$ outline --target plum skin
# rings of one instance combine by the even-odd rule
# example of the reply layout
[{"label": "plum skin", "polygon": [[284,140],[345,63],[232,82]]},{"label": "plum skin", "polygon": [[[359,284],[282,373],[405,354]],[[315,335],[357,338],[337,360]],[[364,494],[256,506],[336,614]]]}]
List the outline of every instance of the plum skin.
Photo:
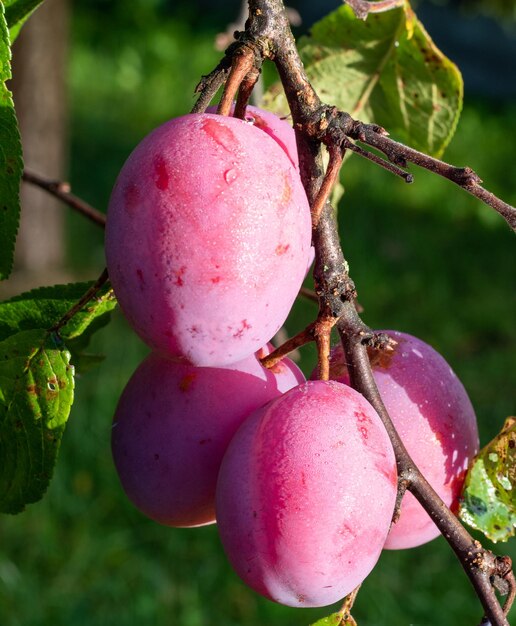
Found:
[{"label": "plum skin", "polygon": [[263,596],[285,605],[299,607],[324,606],[335,602],[353,590],[370,572],[379,557],[389,530],[397,491],[397,476],[394,455],[388,436],[376,412],[362,396],[347,386],[331,381],[310,381],[293,389],[252,414],[237,431],[224,457],[218,479],[216,501],[217,523],[223,545],[230,562],[244,582]]},{"label": "plum skin", "polygon": [[265,369],[254,355],[236,364],[217,368],[202,368],[170,360],[153,353],[140,364],[123,391],[116,410],[112,431],[112,452],[119,478],[128,497],[139,510],[152,519],[165,525],[182,527],[203,525],[215,522],[215,489],[218,470],[229,441],[238,427],[251,411],[305,380],[302,373],[292,361],[285,359],[271,370]]},{"label": "plum skin", "polygon": [[[414,336],[396,331],[382,331],[398,342],[392,354],[381,355],[372,363],[373,375],[387,410],[407,450],[422,473],[447,506],[454,510],[457,506],[467,468],[480,447],[475,413],[464,387],[443,357],[430,346]],[[440,533],[436,525],[411,493],[406,493],[403,498],[399,520],[392,527],[385,545],[385,549],[401,549],[419,546],[437,537]],[[338,345],[331,353],[331,378],[349,385],[349,378],[344,365],[342,346]]]},{"label": "plum skin", "polygon": [[260,349],[280,328],[287,316],[304,278],[310,252],[311,226],[308,202],[297,171],[279,145],[265,133],[241,120],[216,115],[204,114],[176,118],[157,128],[137,146],[121,170],[110,199],[106,229],[106,255],[109,275],[121,307],[131,326],[151,348],[168,356],[180,358],[199,366],[221,365],[236,362]]},{"label": "plum skin", "polygon": [[[296,169],[299,170],[299,160],[295,132],[291,125],[270,111],[264,110],[252,105],[247,105],[245,119],[246,123],[251,124],[253,127],[261,130],[271,137],[284,151]],[[206,111],[208,113],[216,113],[218,106],[209,106]],[[234,111],[234,105],[231,109],[231,115]]]}]

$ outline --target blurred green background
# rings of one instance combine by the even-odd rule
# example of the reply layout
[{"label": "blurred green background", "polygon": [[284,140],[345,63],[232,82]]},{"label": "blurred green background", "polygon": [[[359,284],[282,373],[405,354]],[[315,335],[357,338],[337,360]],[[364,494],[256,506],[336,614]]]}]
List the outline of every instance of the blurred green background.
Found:
[{"label": "blurred green background", "polygon": [[[111,324],[96,336],[93,348],[108,356],[99,368],[77,379],[76,398],[54,479],[45,498],[16,517],[0,517],[0,625],[5,626],[166,626],[304,626],[332,610],[296,610],[273,604],[244,587],[225,561],[215,527],[188,530],[166,529],[142,517],[125,498],[118,483],[110,453],[110,426],[117,399],[130,375],[147,350],[116,313]],[[499,430],[506,416],[516,413],[516,240],[496,214],[448,183],[419,170],[411,187],[354,156],[346,165],[341,179],[347,191],[338,209],[342,240],[358,290],[366,322],[374,328],[405,330],[422,338],[442,353],[465,384],[478,415],[483,444]],[[96,1],[73,4],[69,77],[71,93],[71,137],[70,178],[75,192],[102,210],[106,206],[114,178],[131,149],[148,131],[167,119],[187,112],[194,102],[193,89],[200,76],[210,71],[220,56],[213,46],[215,37],[238,14],[239,2],[162,2],[158,0]],[[360,592],[354,614],[360,626],[472,626],[480,621],[481,609],[460,566],[442,538],[416,549],[384,553]],[[510,89],[514,76],[507,75],[508,92],[469,88],[466,80],[466,103],[457,134],[445,156],[449,162],[474,167],[491,190],[516,205],[515,167],[516,110]],[[100,230],[77,215],[67,215],[70,262],[78,273],[96,276],[103,267],[103,238]],[[293,334],[314,318],[313,304],[297,302],[286,327]],[[309,375],[316,357],[310,346],[302,351],[301,367]],[[307,28],[315,10],[308,2],[298,4]],[[501,544],[495,550],[516,556],[515,546]],[[505,21],[503,30],[514,33],[514,23]]]}]

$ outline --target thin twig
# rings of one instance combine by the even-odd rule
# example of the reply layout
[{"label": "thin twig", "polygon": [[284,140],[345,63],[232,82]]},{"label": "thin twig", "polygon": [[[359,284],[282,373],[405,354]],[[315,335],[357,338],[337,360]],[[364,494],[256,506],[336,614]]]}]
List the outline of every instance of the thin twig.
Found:
[{"label": "thin twig", "polygon": [[403,179],[407,183],[413,183],[413,175],[405,171],[389,161],[386,160],[371,152],[367,151],[350,141],[345,144],[347,149],[349,149],[360,156],[369,160]]},{"label": "thin twig", "polygon": [[204,113],[206,109],[217,92],[227,79],[231,65],[231,60],[230,56],[225,56],[219,64],[210,74],[203,76],[195,89],[195,93],[199,93],[200,95],[194,106],[193,106],[190,113]]},{"label": "thin twig", "polygon": [[336,318],[320,314],[315,323],[314,334],[317,347],[318,359],[317,370],[318,368],[318,374],[317,378],[320,380],[330,380],[330,360],[331,338],[331,331],[337,320]]},{"label": "thin twig", "polygon": [[247,74],[242,81],[239,88],[237,100],[234,111],[234,117],[241,119],[245,119],[246,108],[250,100],[251,95],[260,77],[260,72],[257,68],[253,67]]},{"label": "thin twig", "polygon": [[341,620],[348,626],[357,626],[355,621],[351,614],[351,611],[362,584],[360,584],[349,594],[345,598],[342,606],[338,613],[341,615]]},{"label": "thin twig", "polygon": [[503,611],[507,617],[513,604],[516,599],[516,579],[513,572],[512,567],[512,562],[509,562],[508,571],[504,574],[503,579],[508,585],[508,592],[503,607]]},{"label": "thin twig", "polygon": [[243,47],[239,49],[239,54],[234,57],[230,73],[225,85],[221,99],[216,112],[227,117],[230,114],[232,105],[239,87],[243,80],[253,67],[255,57],[254,52],[249,48]]},{"label": "thin twig", "polygon": [[389,11],[403,6],[406,0],[381,0],[372,2],[367,0],[343,0],[345,4],[349,5],[351,7],[357,18],[365,20],[369,13],[379,13]]},{"label": "thin twig", "polygon": [[95,297],[97,293],[108,280],[108,270],[105,268],[99,277],[95,282],[76,303],[73,307],[66,312],[63,316],[53,327],[49,329],[49,332],[59,332],[72,318],[76,314],[91,300]]},{"label": "thin twig", "polygon": [[331,193],[331,191],[339,175],[340,168],[343,161],[343,152],[340,146],[332,145],[328,147],[329,157],[329,161],[324,178],[318,193],[311,206],[312,228],[316,229],[323,209]]},{"label": "thin twig", "polygon": [[377,127],[364,124],[357,124],[351,136],[383,152],[392,163],[405,168],[408,161],[451,181],[495,210],[503,217],[512,229],[516,233],[516,208],[505,202],[481,186],[482,180],[470,167],[459,168],[427,155],[393,140],[383,134],[379,133]]},{"label": "thin twig", "polygon": [[23,173],[22,178],[25,182],[32,184],[46,191],[89,219],[101,227],[105,227],[106,216],[83,200],[70,192],[70,185],[65,182],[49,179],[26,168]]},{"label": "thin twig", "polygon": [[299,333],[281,345],[268,355],[260,359],[262,365],[269,369],[273,367],[286,356],[295,350],[308,343],[315,340],[314,332],[315,328],[315,323],[312,323]]},{"label": "thin twig", "polygon": [[303,296],[304,298],[317,304],[318,304],[319,300],[317,295],[314,291],[310,289],[302,286],[299,292],[299,295]]}]

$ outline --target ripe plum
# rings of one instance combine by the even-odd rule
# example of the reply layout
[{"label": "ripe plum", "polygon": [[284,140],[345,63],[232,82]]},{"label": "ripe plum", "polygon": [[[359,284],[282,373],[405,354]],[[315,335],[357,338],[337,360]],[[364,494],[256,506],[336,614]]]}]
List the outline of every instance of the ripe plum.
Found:
[{"label": "ripe plum", "polygon": [[215,519],[214,502],[217,474],[224,453],[234,433],[247,415],[273,398],[304,381],[301,371],[289,359],[285,359],[271,370],[263,369],[255,354],[232,366],[213,368],[202,368],[166,359],[154,353],[142,362],[133,375],[122,394],[115,414],[112,432],[112,449],[115,463],[123,488],[136,507],[149,517],[163,524],[173,526],[194,526],[212,523]]},{"label": "ripe plum", "polygon": [[[475,413],[464,387],[444,358],[430,346],[416,337],[403,333],[389,330],[383,331],[398,342],[392,353],[380,354],[372,359],[373,374],[384,403],[399,434],[413,460],[442,499],[452,509],[456,507],[468,465],[478,450],[479,442]],[[402,502],[400,518],[390,531],[385,548],[394,549],[415,547],[431,540],[439,535],[439,530],[412,494],[406,493]],[[349,380],[344,363],[342,345],[331,351],[331,378],[348,384]]]},{"label": "ripe plum", "polygon": [[106,230],[106,253],[109,275],[122,310],[136,332],[157,352],[202,366],[222,365],[236,362],[258,350],[276,333],[286,318],[304,278],[310,255],[311,225],[308,202],[297,171],[282,148],[264,132],[241,120],[217,115],[185,115],[172,120],[156,129],[137,146],[121,170],[110,200]]},{"label": "ripe plum", "polygon": [[394,455],[388,436],[377,414],[369,403],[353,389],[336,382],[311,381],[296,387],[252,414],[237,431],[224,457],[218,479],[216,506],[218,527],[223,545],[230,561],[241,578],[257,592],[277,602],[291,606],[315,607],[333,603],[352,591],[368,574],[374,566],[384,545],[392,518],[397,488],[397,476]]}]

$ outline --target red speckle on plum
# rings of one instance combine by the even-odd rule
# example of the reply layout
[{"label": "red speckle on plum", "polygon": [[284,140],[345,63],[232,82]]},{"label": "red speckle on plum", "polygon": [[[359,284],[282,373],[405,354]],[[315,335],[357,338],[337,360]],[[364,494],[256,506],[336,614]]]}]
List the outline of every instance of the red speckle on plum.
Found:
[{"label": "red speckle on plum", "polygon": [[352,537],[356,537],[356,532],[352,525],[347,523],[343,523],[340,527],[338,533],[339,531],[339,534],[347,535],[351,535]]},{"label": "red speckle on plum", "polygon": [[210,438],[204,438],[206,439],[201,439],[199,442],[200,445],[204,445],[211,442],[213,440]]},{"label": "red speckle on plum", "polygon": [[140,201],[140,193],[138,187],[134,183],[130,183],[125,187],[124,192],[125,207],[128,213],[133,214]]},{"label": "red speckle on plum", "polygon": [[181,380],[179,384],[179,387],[182,392],[185,392],[189,390],[192,384],[196,378],[197,376],[195,372],[193,372],[184,376]]},{"label": "red speckle on plum", "polygon": [[241,338],[246,330],[250,330],[252,326],[248,323],[246,319],[245,319],[241,321],[241,325],[239,329],[233,333],[233,337],[237,338]]},{"label": "red speckle on plum", "polygon": [[154,173],[155,175],[154,180],[157,188],[163,191],[167,189],[169,184],[169,174],[167,168],[166,162],[162,155],[157,155],[154,159],[153,166],[154,164]]},{"label": "red speckle on plum", "polygon": [[202,130],[224,149],[230,152],[234,152],[234,147],[237,143],[233,132],[218,120],[211,118],[209,118],[204,120],[201,126]]},{"label": "red speckle on plum", "polygon": [[354,415],[358,422],[361,423],[366,422],[371,423],[371,419],[370,418],[367,414],[362,411],[356,411],[355,410]]},{"label": "red speckle on plum", "polygon": [[213,284],[216,284],[220,282],[221,280],[221,276],[217,276],[210,279]]},{"label": "red speckle on plum", "polygon": [[446,441],[447,440],[445,435],[443,435],[443,433],[437,430],[434,432],[435,439],[441,444],[441,447]]},{"label": "red speckle on plum", "polygon": [[186,266],[182,266],[180,269],[175,272],[176,278],[176,280],[172,283],[179,287],[183,286],[184,282],[183,277],[185,273],[186,269]]},{"label": "red speckle on plum", "polygon": [[276,255],[280,256],[284,254],[289,250],[290,246],[289,244],[278,244],[278,245],[275,250]]},{"label": "red speckle on plum", "polygon": [[361,426],[360,428],[359,426],[359,431],[364,440],[367,440],[368,438],[368,431],[365,427]]},{"label": "red speckle on plum", "polygon": [[462,469],[459,473],[452,477],[451,481],[449,482],[450,490],[454,495],[460,493],[463,484],[466,476],[466,471]]}]

